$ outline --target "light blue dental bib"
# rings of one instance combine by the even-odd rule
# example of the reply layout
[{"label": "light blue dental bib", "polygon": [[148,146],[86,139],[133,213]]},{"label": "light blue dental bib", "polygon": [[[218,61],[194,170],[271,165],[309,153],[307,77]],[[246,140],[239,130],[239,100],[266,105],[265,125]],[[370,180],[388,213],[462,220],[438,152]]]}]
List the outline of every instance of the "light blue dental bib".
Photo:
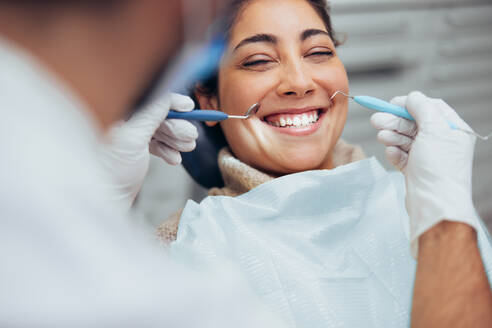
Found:
[{"label": "light blue dental bib", "polygon": [[[408,237],[408,218],[404,205],[404,177],[398,173],[387,173],[375,159],[371,158],[329,170],[309,171],[277,178],[235,198],[222,196],[208,197],[200,204],[189,201],[182,214],[177,239],[171,246],[171,255],[179,260],[198,267],[218,265],[226,261],[234,263],[244,275],[255,293],[291,327],[408,327],[410,322],[411,300],[416,263],[411,256]],[[492,257],[490,241],[486,232],[480,231],[479,240],[490,280],[492,270]]]}]

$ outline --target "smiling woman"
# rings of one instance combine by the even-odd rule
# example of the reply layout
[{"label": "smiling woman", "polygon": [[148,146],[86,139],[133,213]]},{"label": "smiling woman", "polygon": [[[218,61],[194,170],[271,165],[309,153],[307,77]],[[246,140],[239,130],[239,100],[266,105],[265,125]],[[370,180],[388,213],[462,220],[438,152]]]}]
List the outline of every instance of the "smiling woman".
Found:
[{"label": "smiling woman", "polygon": [[[232,5],[229,17],[226,52],[216,75],[206,81],[198,82],[193,92],[197,107],[220,110],[230,115],[243,115],[245,109],[256,103],[260,103],[261,107],[257,115],[247,120],[227,120],[220,123],[207,121],[208,130],[216,130],[228,147],[222,149],[216,161],[225,184],[224,188],[212,188],[208,195],[220,195],[237,196],[275,178],[286,174],[319,169],[329,169],[365,158],[360,147],[351,145],[339,139],[346,121],[348,106],[347,99],[342,97],[331,100],[331,95],[337,90],[348,92],[348,78],[342,62],[337,55],[336,47],[339,43],[334,36],[327,4],[322,0],[236,0]],[[176,238],[181,210],[159,227],[159,234],[168,242]]]},{"label": "smiling woman", "polygon": [[[196,95],[201,108],[215,108],[233,115],[239,115],[253,103],[261,102],[261,109],[256,117],[246,121],[225,121],[220,124],[231,151],[241,161],[258,169],[275,175],[279,175],[313,169],[333,169],[333,151],[345,124],[347,112],[347,102],[344,98],[332,103],[330,96],[337,90],[348,91],[348,79],[343,65],[336,53],[336,45],[327,8],[323,1],[290,0],[282,2],[271,0],[267,1],[238,1],[236,18],[230,29],[227,53],[223,59],[217,79],[211,80],[198,88]],[[217,123],[208,123],[212,126]]]}]

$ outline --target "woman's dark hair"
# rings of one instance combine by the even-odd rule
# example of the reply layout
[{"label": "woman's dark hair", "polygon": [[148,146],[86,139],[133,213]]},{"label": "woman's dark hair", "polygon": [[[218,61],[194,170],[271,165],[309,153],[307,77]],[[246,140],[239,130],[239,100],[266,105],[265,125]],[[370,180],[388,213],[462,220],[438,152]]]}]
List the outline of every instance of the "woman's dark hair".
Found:
[{"label": "woman's dark hair", "polygon": [[[218,68],[217,71],[204,81],[199,81],[191,88],[190,93],[191,98],[195,101],[195,105],[198,107],[198,102],[195,96],[195,91],[207,97],[218,96]],[[305,0],[311,5],[323,21],[326,29],[330,37],[334,43],[335,47],[341,44],[341,43],[336,37],[332,27],[330,15],[330,9],[326,0]],[[222,25],[225,29],[225,39],[229,40],[231,30],[236,21],[238,16],[245,5],[246,5],[253,0],[233,0],[227,10],[225,20]]]},{"label": "woman's dark hair", "polygon": [[[215,187],[221,187],[225,184],[218,166],[218,152],[224,147],[228,145],[219,124],[213,127],[208,127],[204,124],[199,122],[192,122],[197,128],[199,132],[199,136],[195,150],[188,153],[182,153],[183,165],[187,171],[195,181],[204,187],[208,188]],[[189,94],[195,103],[195,107],[199,109],[199,104],[195,95],[195,92],[208,97],[218,96],[218,66],[216,70],[208,79],[202,81],[198,81],[190,89]],[[245,5],[253,0],[232,0],[227,12],[220,26],[223,27],[225,40],[228,42],[232,28]],[[326,0],[304,0],[309,3],[322,19],[329,35],[337,47],[340,43],[336,38],[332,29],[329,8]]]},{"label": "woman's dark hair", "polygon": [[11,4],[19,6],[30,6],[34,5],[42,7],[56,6],[61,5],[67,6],[68,5],[108,5],[117,3],[123,1],[119,0],[0,0],[0,4],[3,3]]}]

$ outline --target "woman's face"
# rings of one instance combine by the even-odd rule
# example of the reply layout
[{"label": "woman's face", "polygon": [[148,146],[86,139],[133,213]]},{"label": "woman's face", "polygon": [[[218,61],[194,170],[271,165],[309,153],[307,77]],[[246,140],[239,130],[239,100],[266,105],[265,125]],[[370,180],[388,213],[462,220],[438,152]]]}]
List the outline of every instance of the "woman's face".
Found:
[{"label": "woman's face", "polygon": [[230,119],[222,122],[221,126],[232,151],[241,160],[259,169],[279,175],[313,169],[332,168],[332,151],[342,132],[346,119],[348,105],[346,97],[337,97],[331,102],[330,97],[337,89],[348,93],[348,80],[344,66],[336,54],[335,47],[322,20],[306,0],[255,0],[248,3],[240,13],[232,29],[227,52],[219,71],[219,99],[206,99],[199,97],[201,106],[211,106],[233,115],[243,115],[252,104],[259,102],[262,106],[256,116],[246,120]]}]

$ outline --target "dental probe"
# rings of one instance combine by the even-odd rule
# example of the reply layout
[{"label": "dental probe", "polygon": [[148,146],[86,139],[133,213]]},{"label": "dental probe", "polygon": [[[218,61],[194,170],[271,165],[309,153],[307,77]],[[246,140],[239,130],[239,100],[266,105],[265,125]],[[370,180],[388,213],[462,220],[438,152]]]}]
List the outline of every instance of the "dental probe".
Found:
[{"label": "dental probe", "polygon": [[260,103],[256,103],[249,107],[245,114],[240,116],[238,115],[229,115],[223,112],[215,110],[194,110],[187,112],[181,112],[170,110],[167,119],[179,119],[199,121],[221,121],[232,118],[237,119],[247,119],[257,113],[260,107]]},{"label": "dental probe", "polygon": [[[338,90],[330,98],[331,101],[337,94],[341,94],[351,99],[352,99],[363,107],[377,111],[390,113],[397,116],[413,121],[415,120],[409,113],[406,108],[395,105],[375,97],[362,95],[358,96],[352,96]],[[480,135],[473,131],[460,128],[455,123],[451,121],[447,121],[447,123],[451,129],[458,130],[475,136],[482,140],[487,140],[492,136],[492,132],[488,135],[484,136]]]}]

